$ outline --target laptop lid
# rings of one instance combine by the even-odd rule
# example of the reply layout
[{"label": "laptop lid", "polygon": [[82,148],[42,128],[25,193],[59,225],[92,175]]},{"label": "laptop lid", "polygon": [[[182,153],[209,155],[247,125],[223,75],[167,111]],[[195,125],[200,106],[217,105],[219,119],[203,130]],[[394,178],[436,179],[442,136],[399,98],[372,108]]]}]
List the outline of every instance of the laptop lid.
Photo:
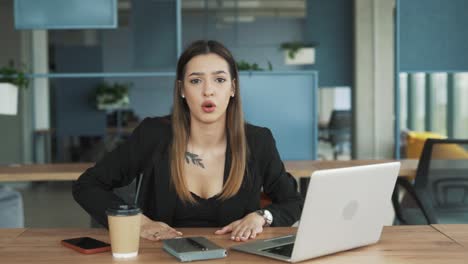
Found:
[{"label": "laptop lid", "polygon": [[292,262],[308,259],[375,243],[379,240],[384,223],[392,215],[391,197],[397,178],[400,166],[399,162],[379,164],[318,171],[313,173],[311,177],[291,258]]}]

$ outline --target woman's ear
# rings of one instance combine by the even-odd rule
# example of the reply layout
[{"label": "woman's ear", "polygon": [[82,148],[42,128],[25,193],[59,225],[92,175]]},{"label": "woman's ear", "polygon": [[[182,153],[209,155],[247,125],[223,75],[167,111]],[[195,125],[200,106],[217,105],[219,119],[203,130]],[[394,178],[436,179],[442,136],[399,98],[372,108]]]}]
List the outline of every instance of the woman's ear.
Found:
[{"label": "woman's ear", "polygon": [[232,80],[231,93],[231,97],[234,97],[235,95],[235,91],[236,87],[235,83],[235,79]]},{"label": "woman's ear", "polygon": [[177,80],[177,89],[179,89],[179,92],[182,98],[186,98],[185,97],[183,89],[183,85],[181,80]]}]

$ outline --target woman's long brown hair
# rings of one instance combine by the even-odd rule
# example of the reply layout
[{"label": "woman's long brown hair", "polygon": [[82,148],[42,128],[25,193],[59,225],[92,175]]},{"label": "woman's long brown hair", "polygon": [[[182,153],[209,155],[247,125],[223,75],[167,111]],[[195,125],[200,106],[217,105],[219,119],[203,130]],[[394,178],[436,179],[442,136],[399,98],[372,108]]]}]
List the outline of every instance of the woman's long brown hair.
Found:
[{"label": "woman's long brown hair", "polygon": [[239,76],[237,67],[234,59],[229,50],[220,43],[212,40],[206,41],[201,40],[192,43],[183,53],[178,60],[173,102],[172,123],[173,138],[170,149],[170,166],[172,182],[178,195],[181,200],[196,203],[188,188],[184,176],[184,169],[185,154],[190,133],[190,111],[186,102],[181,96],[181,90],[185,73],[185,68],[188,62],[194,57],[198,55],[211,53],[216,54],[223,58],[228,64],[231,77],[234,82],[235,88],[234,90],[235,96],[230,98],[226,112],[226,133],[231,153],[231,166],[228,177],[218,199],[225,200],[235,195],[240,189],[246,169],[247,151],[247,147],[244,122],[239,85]]}]

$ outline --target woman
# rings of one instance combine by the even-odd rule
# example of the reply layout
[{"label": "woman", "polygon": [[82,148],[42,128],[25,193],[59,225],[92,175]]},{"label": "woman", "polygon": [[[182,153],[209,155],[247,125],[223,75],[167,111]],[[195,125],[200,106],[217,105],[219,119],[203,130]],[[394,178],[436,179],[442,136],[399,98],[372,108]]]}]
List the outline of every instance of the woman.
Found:
[{"label": "woman", "polygon": [[[244,241],[255,238],[266,226],[290,226],[300,217],[303,201],[297,191],[294,178],[287,174],[281,161],[271,132],[267,129],[244,123],[239,86],[239,78],[235,61],[230,52],[221,44],[215,41],[196,41],[189,46],[179,58],[173,100],[173,111],[171,117],[146,118],[135,130],[128,141],[121,145],[84,173],[73,185],[73,194],[77,202],[91,215],[102,224],[107,225],[105,210],[113,204],[123,202],[112,192],[113,188],[125,186],[132,182],[134,178],[142,173],[141,188],[138,197],[143,214],[141,225],[141,236],[152,241],[183,235],[175,227],[220,227],[216,234],[231,233],[231,240]],[[259,211],[261,189],[274,203]]]}]

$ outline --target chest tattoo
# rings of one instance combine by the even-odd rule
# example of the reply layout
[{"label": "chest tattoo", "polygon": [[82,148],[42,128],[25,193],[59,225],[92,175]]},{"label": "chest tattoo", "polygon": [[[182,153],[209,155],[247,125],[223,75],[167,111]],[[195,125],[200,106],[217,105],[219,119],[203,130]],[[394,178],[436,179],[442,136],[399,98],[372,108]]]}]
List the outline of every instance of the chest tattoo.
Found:
[{"label": "chest tattoo", "polygon": [[202,168],[205,168],[202,162],[203,160],[196,154],[189,152],[185,152],[185,159],[188,165],[189,164],[191,160],[193,164]]}]

